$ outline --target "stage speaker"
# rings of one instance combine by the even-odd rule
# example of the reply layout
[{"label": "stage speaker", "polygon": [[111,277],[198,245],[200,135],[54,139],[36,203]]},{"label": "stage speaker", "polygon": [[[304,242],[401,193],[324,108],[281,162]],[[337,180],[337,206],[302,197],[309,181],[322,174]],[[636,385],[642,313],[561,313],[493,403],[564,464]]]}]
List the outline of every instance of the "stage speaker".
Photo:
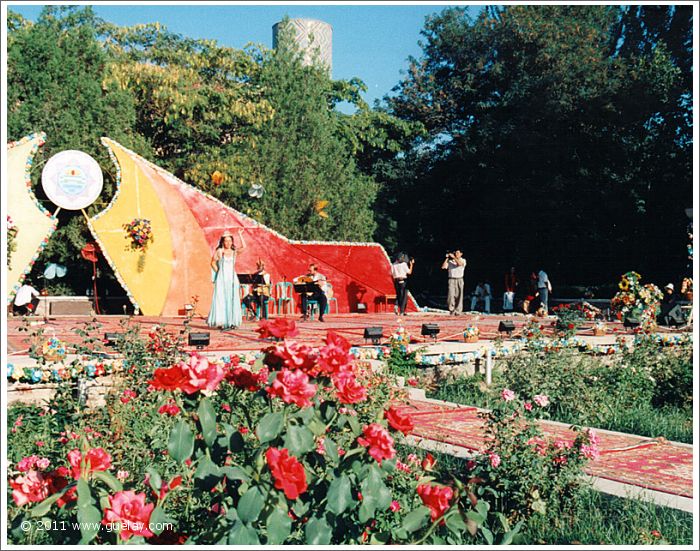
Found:
[{"label": "stage speaker", "polygon": [[641,321],[637,318],[631,317],[626,317],[623,321],[623,326],[629,328],[633,328],[633,329],[638,327],[641,325]]},{"label": "stage speaker", "polygon": [[383,336],[383,327],[366,327],[364,330],[364,339],[366,340],[370,339],[374,345],[379,344],[379,342]]},{"label": "stage speaker", "polygon": [[188,345],[192,346],[196,346],[198,348],[202,348],[210,344],[210,333],[206,332],[207,333],[189,333],[188,338]]},{"label": "stage speaker", "polygon": [[509,335],[514,331],[515,327],[515,325],[513,321],[509,320],[499,321],[498,332],[504,332],[509,334]]},{"label": "stage speaker", "polygon": [[123,333],[115,332],[106,332],[104,335],[104,342],[106,346],[115,346],[120,338],[123,336]]},{"label": "stage speaker", "polygon": [[439,325],[435,323],[430,323],[426,324],[422,324],[421,333],[422,336],[427,336],[431,337],[435,339],[440,331]]},{"label": "stage speaker", "polygon": [[665,321],[665,325],[670,326],[683,326],[686,322],[686,318],[682,309],[680,305],[676,305],[669,311],[666,317]]},{"label": "stage speaker", "polygon": [[356,307],[356,311],[359,313],[366,313],[367,311],[367,306],[365,303],[359,302],[358,302]]}]

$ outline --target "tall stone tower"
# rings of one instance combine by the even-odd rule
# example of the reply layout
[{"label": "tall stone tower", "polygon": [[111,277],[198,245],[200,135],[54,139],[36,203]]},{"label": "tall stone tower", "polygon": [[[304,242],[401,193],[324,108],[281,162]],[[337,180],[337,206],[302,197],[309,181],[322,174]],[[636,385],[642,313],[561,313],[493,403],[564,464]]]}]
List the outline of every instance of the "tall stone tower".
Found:
[{"label": "tall stone tower", "polygon": [[[327,67],[329,74],[332,70],[332,26],[325,22],[319,20],[303,18],[289,19],[289,24],[294,34],[294,42],[303,54],[303,63],[306,65],[311,65],[314,58],[314,52],[318,51],[318,58],[321,64]],[[282,22],[278,22],[273,27],[273,48],[277,47],[279,29]]]}]

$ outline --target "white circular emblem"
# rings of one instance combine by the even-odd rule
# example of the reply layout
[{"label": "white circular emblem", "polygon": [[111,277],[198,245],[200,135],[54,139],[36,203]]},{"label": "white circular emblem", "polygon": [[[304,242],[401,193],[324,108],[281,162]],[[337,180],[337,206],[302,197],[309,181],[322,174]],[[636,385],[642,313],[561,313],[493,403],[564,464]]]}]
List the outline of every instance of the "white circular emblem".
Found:
[{"label": "white circular emblem", "polygon": [[42,186],[48,198],[59,207],[68,210],[80,210],[92,204],[99,196],[103,187],[103,177],[101,169],[96,160],[84,152],[75,150],[65,150],[51,157],[42,171]]}]

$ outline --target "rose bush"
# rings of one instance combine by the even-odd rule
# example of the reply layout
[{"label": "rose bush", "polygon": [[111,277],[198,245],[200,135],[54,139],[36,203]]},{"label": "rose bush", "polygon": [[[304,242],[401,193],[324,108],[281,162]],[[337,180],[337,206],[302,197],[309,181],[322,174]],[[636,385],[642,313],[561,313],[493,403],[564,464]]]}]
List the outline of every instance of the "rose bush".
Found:
[{"label": "rose bush", "polygon": [[[235,356],[218,360],[157,345],[153,335],[145,343],[128,333],[121,342],[125,373],[101,410],[87,411],[69,400],[53,403],[41,436],[48,442],[46,458],[39,457],[32,445],[16,447],[29,453],[18,457],[14,451],[9,479],[16,496],[10,511],[11,541],[49,543],[57,534],[19,529],[24,520],[87,521],[81,527],[60,532],[60,543],[152,543],[235,544],[478,543],[511,540],[516,531],[505,517],[494,512],[485,498],[475,495],[480,480],[439,473],[430,457],[401,457],[396,448],[413,423],[400,407],[402,396],[390,378],[355,360],[345,339],[329,331],[323,346],[315,348],[288,339],[295,325],[275,329],[282,340],[268,346],[256,358]],[[23,434],[21,423],[12,437]],[[115,523],[121,527],[116,531],[106,529]],[[156,337],[162,345],[165,334]]]}]

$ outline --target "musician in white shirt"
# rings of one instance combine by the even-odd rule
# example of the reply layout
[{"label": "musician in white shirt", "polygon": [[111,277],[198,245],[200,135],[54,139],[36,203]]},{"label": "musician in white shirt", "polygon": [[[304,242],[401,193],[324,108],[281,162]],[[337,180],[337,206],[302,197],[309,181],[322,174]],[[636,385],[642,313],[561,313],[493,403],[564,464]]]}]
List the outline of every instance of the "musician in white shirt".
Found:
[{"label": "musician in white shirt", "polygon": [[393,279],[396,292],[396,302],[398,314],[406,316],[407,294],[407,290],[406,281],[408,276],[412,274],[414,263],[414,259],[411,259],[407,264],[405,254],[399,254],[391,266],[391,274]]},{"label": "musician in white shirt", "polygon": [[307,320],[308,316],[307,310],[308,300],[314,300],[318,302],[319,308],[319,317],[318,321],[324,322],[324,314],[326,310],[328,301],[327,293],[328,289],[326,276],[317,271],[317,266],[312,263],[309,267],[309,271],[306,275],[300,276],[294,279],[294,283],[300,283],[304,282],[311,283],[316,283],[316,287],[312,293],[301,293],[302,320]]}]

